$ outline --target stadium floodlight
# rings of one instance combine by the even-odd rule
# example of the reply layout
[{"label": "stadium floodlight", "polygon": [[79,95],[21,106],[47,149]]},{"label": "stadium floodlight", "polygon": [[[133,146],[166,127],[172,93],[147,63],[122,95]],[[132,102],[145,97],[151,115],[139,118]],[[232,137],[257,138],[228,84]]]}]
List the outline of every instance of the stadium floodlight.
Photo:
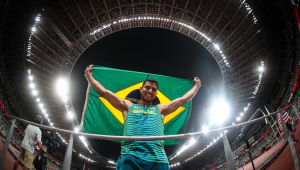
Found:
[{"label": "stadium floodlight", "polygon": [[40,102],[40,98],[37,98],[36,101],[39,102]]},{"label": "stadium floodlight", "polygon": [[243,113],[240,113],[240,116],[243,116]]},{"label": "stadium floodlight", "polygon": [[45,114],[45,117],[48,118],[48,114]]},{"label": "stadium floodlight", "polygon": [[207,133],[209,127],[204,125],[202,128],[202,132],[205,133]]},{"label": "stadium floodlight", "polygon": [[61,78],[57,81],[56,87],[58,94],[63,95],[61,96],[65,96],[67,94],[68,88],[68,82],[65,80],[67,79]]},{"label": "stadium floodlight", "polygon": [[33,76],[29,75],[31,76],[28,77],[31,82],[33,80]]},{"label": "stadium floodlight", "polygon": [[29,84],[30,88],[34,89],[35,87],[36,86],[32,83]]},{"label": "stadium floodlight", "polygon": [[33,32],[35,32],[36,31],[36,27],[34,25],[31,30]]},{"label": "stadium floodlight", "polygon": [[35,20],[37,22],[41,21],[40,20],[40,17],[36,17]]},{"label": "stadium floodlight", "polygon": [[68,101],[68,97],[65,95],[66,96],[62,96],[62,100],[63,102],[67,102]]},{"label": "stadium floodlight", "polygon": [[42,110],[44,106],[42,103],[39,103],[39,106]]},{"label": "stadium floodlight", "polygon": [[33,89],[32,94],[36,96],[38,93],[35,89],[34,91]]},{"label": "stadium floodlight", "polygon": [[219,124],[223,122],[228,117],[229,111],[230,109],[228,104],[223,100],[217,100],[219,101],[215,101],[211,107],[210,112],[211,118],[214,123]]},{"label": "stadium floodlight", "polygon": [[247,111],[248,108],[246,107],[245,106],[244,111]]},{"label": "stadium floodlight", "polygon": [[[84,141],[86,140],[82,141],[85,147],[88,148],[88,145],[86,141]],[[79,132],[79,130],[75,131],[77,130],[74,131]],[[78,129],[78,128],[77,127],[77,129]]]},{"label": "stadium floodlight", "polygon": [[41,109],[44,114],[46,113],[46,110],[45,109]]},{"label": "stadium floodlight", "polygon": [[241,121],[239,120],[242,118],[238,117],[236,119],[237,121]]},{"label": "stadium floodlight", "polygon": [[84,136],[79,136],[80,140],[83,142],[85,140]]},{"label": "stadium floodlight", "polygon": [[194,144],[194,143],[197,141],[193,138],[192,137],[189,143],[190,146]]},{"label": "stadium floodlight", "polygon": [[259,71],[262,72],[264,71],[264,67],[262,65],[260,68],[259,66]]},{"label": "stadium floodlight", "polygon": [[53,123],[50,123],[50,126],[53,126]]},{"label": "stadium floodlight", "polygon": [[73,113],[72,112],[68,112],[68,118],[72,119],[73,117]]},{"label": "stadium floodlight", "polygon": [[108,163],[114,164],[114,162],[110,160],[108,160]]}]

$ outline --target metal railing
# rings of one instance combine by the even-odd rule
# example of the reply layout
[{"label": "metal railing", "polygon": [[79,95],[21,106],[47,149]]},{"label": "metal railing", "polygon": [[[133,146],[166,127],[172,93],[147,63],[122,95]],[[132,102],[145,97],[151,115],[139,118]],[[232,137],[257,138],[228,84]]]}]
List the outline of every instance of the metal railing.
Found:
[{"label": "metal railing", "polygon": [[[0,169],[3,169],[7,150],[13,133],[16,120],[39,127],[40,128],[52,131],[61,133],[70,134],[70,137],[64,159],[63,166],[63,170],[69,170],[71,165],[72,152],[73,142],[74,136],[84,136],[88,138],[98,139],[105,140],[111,140],[134,141],[142,141],[159,140],[182,139],[193,137],[199,137],[205,134],[202,132],[198,132],[182,134],[175,135],[157,136],[114,136],[93,134],[78,132],[51,127],[39,124],[10,115],[3,114],[1,115],[9,117],[13,119],[7,136],[2,150],[0,161]],[[300,116],[297,111],[295,104],[299,103],[294,103],[284,108],[262,117],[249,121],[231,126],[228,126],[220,128],[209,130],[204,133],[220,132],[220,131],[224,133],[223,138],[223,142],[225,155],[227,162],[229,170],[236,170],[236,168],[233,157],[232,153],[231,148],[226,135],[225,130],[230,130],[238,128],[252,124],[261,121],[265,120],[265,119],[277,114],[281,111],[286,109],[292,107],[294,113],[300,121]],[[296,170],[300,170],[299,168],[299,164],[297,155],[294,144],[292,140],[289,132],[283,120],[281,115],[279,114],[280,121],[282,126],[285,133],[285,137],[288,141],[293,156],[295,168]]]}]

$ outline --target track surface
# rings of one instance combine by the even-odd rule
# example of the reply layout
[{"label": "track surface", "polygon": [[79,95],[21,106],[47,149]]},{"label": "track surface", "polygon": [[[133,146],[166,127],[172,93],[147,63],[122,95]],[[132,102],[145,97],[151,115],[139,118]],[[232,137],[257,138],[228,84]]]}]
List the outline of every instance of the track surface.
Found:
[{"label": "track surface", "polygon": [[[279,155],[278,157],[274,159],[266,169],[267,170],[295,170],[292,154],[288,143],[285,148],[283,150]],[[254,158],[254,163],[255,167],[257,167],[267,160],[269,156],[270,156],[276,151],[282,147],[287,141],[281,141],[278,143],[272,148],[263,154],[259,157],[255,159]],[[296,130],[295,135],[299,142],[295,144],[295,146],[297,153],[299,162],[300,162],[299,157],[300,159],[300,123],[296,125]],[[249,163],[243,166],[243,168],[239,168],[238,170],[253,170],[252,165],[250,161]]]},{"label": "track surface", "polygon": [[[13,167],[15,160],[12,156],[11,153],[7,152],[6,155],[6,157],[4,166],[4,170],[13,170]],[[19,155],[19,151],[16,149],[11,145],[9,145],[9,149],[13,152],[16,157]],[[4,144],[1,140],[0,142],[0,157],[1,155],[2,149]],[[23,170],[23,169],[20,165],[17,170]],[[34,170],[34,168],[31,168],[31,170]],[[2,140],[1,136],[0,139]]]}]

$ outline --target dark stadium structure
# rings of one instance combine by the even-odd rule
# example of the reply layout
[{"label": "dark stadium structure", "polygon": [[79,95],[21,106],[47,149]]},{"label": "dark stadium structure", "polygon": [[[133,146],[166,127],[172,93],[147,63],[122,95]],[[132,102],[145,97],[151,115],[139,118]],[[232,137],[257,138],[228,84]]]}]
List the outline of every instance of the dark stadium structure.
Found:
[{"label": "dark stadium structure", "polygon": [[[58,100],[54,89],[57,76],[69,77],[76,62],[84,51],[101,38],[122,30],[141,27],[155,27],[175,31],[194,39],[208,50],[219,65],[223,80],[223,86],[227,97],[231,102],[232,116],[237,117],[245,108],[247,120],[256,109],[266,107],[271,111],[288,103],[295,102],[299,87],[294,88],[298,73],[300,54],[299,29],[293,5],[290,0],[25,0],[1,0],[0,5],[0,52],[1,100],[9,95],[9,101],[15,111],[9,113],[27,120],[31,120],[41,112],[28,89],[29,82],[28,77],[29,73],[35,75],[34,79],[42,93],[44,102],[48,103],[47,108],[48,112],[55,113],[48,116],[56,128],[72,130],[81,123],[79,119],[73,117],[72,121],[66,119],[66,110],[73,111],[73,103],[69,100],[64,104]],[[222,141],[218,141],[214,146],[207,149],[200,154],[197,153],[207,146],[215,136],[211,135],[204,138],[190,147],[178,157],[175,153],[169,156],[170,165],[180,162],[178,168],[189,169],[196,167],[200,169],[205,167],[210,159],[219,154],[223,149]],[[99,154],[88,144],[88,149],[76,136],[73,147],[73,159],[78,160],[80,165],[71,165],[78,169],[82,166],[85,160],[80,158],[80,154],[94,161],[87,164],[102,169],[110,169],[116,166],[108,162],[109,159]],[[64,154],[69,135],[64,134],[56,135],[61,146],[59,150]],[[240,129],[234,129],[227,133],[228,140],[231,144],[240,133]],[[261,66],[267,67],[267,73],[261,73],[256,70]],[[64,157],[57,156],[58,160]],[[40,23],[38,17],[42,18]],[[292,91],[296,93],[291,96]]]}]

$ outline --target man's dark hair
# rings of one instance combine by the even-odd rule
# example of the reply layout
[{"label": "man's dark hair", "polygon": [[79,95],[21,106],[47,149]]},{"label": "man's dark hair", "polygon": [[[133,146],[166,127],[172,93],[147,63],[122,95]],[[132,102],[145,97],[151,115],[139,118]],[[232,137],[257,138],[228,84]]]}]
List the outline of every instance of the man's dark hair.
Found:
[{"label": "man's dark hair", "polygon": [[152,82],[156,84],[158,89],[158,82],[154,79],[148,79],[144,80],[144,81],[142,85],[142,88],[146,82]]}]

